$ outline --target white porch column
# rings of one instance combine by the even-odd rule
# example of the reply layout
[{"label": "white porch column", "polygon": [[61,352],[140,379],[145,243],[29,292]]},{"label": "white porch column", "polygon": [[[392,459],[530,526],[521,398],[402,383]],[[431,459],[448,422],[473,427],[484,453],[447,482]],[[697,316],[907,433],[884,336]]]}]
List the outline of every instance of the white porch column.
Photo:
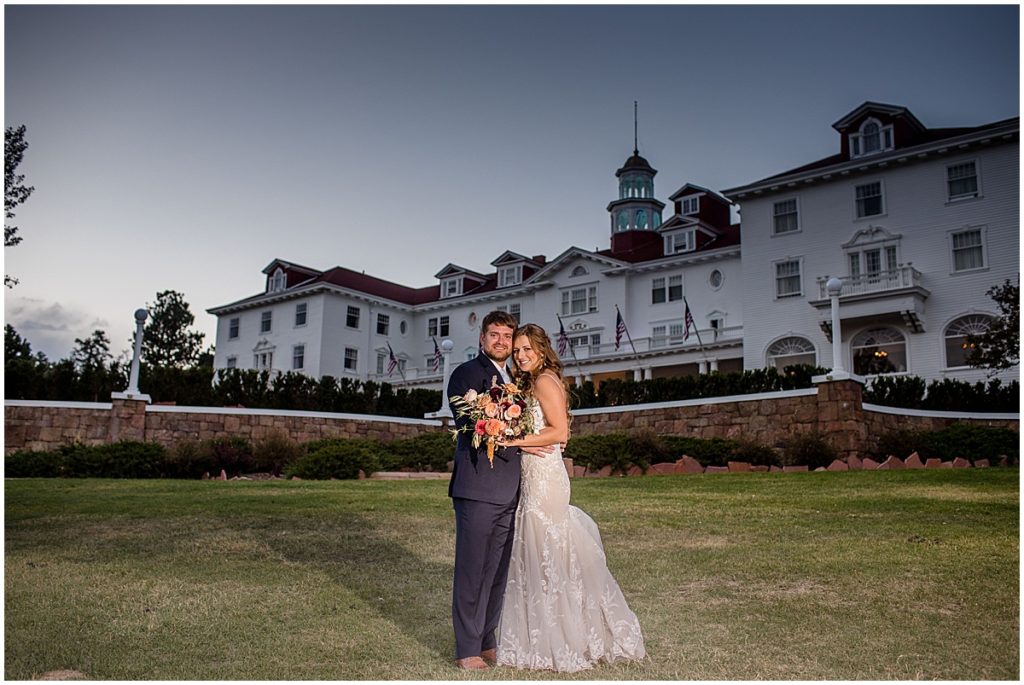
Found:
[{"label": "white porch column", "polygon": [[713,357],[710,361],[710,367],[709,371],[712,372],[716,372],[718,369],[718,359]]},{"label": "white porch column", "polygon": [[701,359],[698,364],[699,364],[698,371],[699,369],[699,374],[704,375],[708,373],[707,360]]},{"label": "white porch column", "polygon": [[644,367],[643,372],[643,376],[644,380],[651,380],[653,377],[653,368],[649,366],[648,367]]},{"label": "white porch column", "polygon": [[633,371],[633,379],[634,381],[638,381],[642,380],[642,369],[636,367]]}]

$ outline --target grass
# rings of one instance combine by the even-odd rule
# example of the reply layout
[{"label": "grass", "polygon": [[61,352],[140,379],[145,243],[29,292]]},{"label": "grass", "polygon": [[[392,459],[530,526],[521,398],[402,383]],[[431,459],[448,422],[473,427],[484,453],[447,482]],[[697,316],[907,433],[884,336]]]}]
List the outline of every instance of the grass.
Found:
[{"label": "grass", "polygon": [[453,519],[444,481],[217,482],[213,481],[17,480],[5,481],[5,677],[25,680],[53,670],[74,669],[93,679],[231,680],[381,679],[425,680],[632,679],[653,680],[820,679],[1016,679],[1019,675],[1019,472],[1015,469],[786,474],[735,474],[575,480],[573,498],[601,527],[611,568],[642,625],[649,655],[645,662],[602,667],[573,676],[500,669],[476,675],[453,670],[450,613]]}]

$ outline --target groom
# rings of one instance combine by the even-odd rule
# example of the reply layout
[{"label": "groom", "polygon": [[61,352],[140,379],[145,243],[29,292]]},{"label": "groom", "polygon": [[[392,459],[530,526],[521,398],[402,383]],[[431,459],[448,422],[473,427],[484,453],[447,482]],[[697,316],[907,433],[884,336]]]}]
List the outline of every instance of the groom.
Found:
[{"label": "groom", "polygon": [[[496,451],[492,469],[488,461],[485,448],[473,449],[471,431],[459,432],[449,493],[455,510],[456,539],[453,593],[453,625],[456,642],[456,665],[463,669],[485,669],[496,662],[495,631],[499,622],[513,539],[514,518],[519,496],[520,472],[520,449],[507,448]],[[488,393],[493,381],[500,383],[512,381],[506,362],[511,355],[516,319],[506,312],[493,311],[483,319],[480,338],[481,354],[457,367],[452,373],[447,389],[447,397],[462,396],[470,389]],[[471,423],[467,416],[456,419],[456,428],[463,429]],[[535,453],[542,456],[549,451],[545,448]]]}]

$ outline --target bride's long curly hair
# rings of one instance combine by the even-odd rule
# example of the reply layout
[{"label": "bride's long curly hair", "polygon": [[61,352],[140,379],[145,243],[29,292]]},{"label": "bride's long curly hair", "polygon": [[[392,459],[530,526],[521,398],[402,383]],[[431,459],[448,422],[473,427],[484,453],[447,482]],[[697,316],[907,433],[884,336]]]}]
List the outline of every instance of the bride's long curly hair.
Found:
[{"label": "bride's long curly hair", "polygon": [[[521,370],[513,357],[516,370],[516,376],[515,381],[519,388],[528,394],[532,394],[536,378],[546,370],[554,371],[564,389],[565,385],[563,373],[563,365],[552,345],[549,336],[541,326],[530,323],[519,327],[513,334],[513,343],[521,336],[526,336],[530,342],[531,347],[540,359],[540,364],[532,373]],[[568,404],[568,392],[566,392],[566,403],[567,425],[571,432],[572,416]]]},{"label": "bride's long curly hair", "polygon": [[513,334],[513,344],[516,339],[522,336],[527,337],[533,350],[537,355],[540,361],[539,366],[531,372],[526,372],[519,368],[518,364],[513,357],[516,368],[517,376],[516,381],[520,388],[528,392],[532,391],[535,379],[546,370],[552,370],[558,377],[563,382],[563,365],[554,350],[549,337],[545,330],[536,324],[529,323],[519,327]]}]

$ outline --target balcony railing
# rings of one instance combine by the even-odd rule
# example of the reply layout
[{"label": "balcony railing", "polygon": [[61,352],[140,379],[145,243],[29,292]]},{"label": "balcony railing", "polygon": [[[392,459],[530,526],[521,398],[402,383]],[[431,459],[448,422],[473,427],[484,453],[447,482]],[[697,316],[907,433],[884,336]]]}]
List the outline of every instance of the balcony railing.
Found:
[{"label": "balcony railing", "polygon": [[[685,341],[682,336],[667,336],[632,338],[637,354],[699,350],[702,344],[707,346],[719,343],[739,342],[742,338],[743,326],[733,326],[720,329],[707,328],[699,331],[700,339],[693,331]],[[584,361],[599,361],[603,359],[627,356],[632,356],[634,350],[624,335],[616,351],[614,340],[596,345],[578,345],[573,348],[574,353],[567,351],[562,358],[563,363],[567,366]],[[425,382],[442,380],[442,370],[434,371],[429,368],[405,367],[405,382],[417,381]],[[370,379],[379,382],[398,384],[404,382],[397,369],[392,375],[372,373]],[[452,358],[453,368],[464,360]]]},{"label": "balcony railing", "polygon": [[[848,276],[840,278],[842,285],[841,297],[879,293],[883,294],[887,292],[910,288],[921,288],[921,273],[911,266],[907,265],[893,270],[884,271],[852,277]],[[816,278],[819,286],[819,298],[825,300],[829,298],[826,286],[829,276]]]}]

